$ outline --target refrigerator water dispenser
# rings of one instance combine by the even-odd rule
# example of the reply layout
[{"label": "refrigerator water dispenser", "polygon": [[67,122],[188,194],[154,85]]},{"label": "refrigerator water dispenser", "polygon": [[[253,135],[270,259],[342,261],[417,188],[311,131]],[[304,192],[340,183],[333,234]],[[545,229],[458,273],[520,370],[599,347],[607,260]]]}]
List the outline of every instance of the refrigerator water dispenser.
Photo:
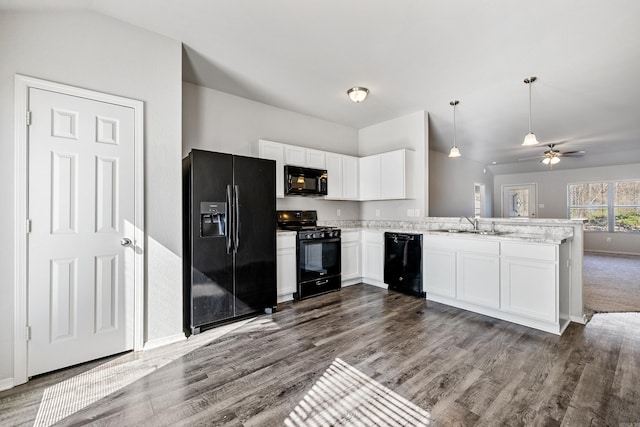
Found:
[{"label": "refrigerator water dispenser", "polygon": [[201,237],[208,237],[225,236],[227,220],[226,222],[227,202],[200,202],[200,231]]}]

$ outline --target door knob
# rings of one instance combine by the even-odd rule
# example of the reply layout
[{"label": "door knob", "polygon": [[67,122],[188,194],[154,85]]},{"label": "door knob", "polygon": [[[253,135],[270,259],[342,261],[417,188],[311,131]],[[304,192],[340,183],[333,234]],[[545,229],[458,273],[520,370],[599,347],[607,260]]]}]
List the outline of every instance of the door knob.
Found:
[{"label": "door knob", "polygon": [[128,247],[132,246],[132,242],[131,239],[127,238],[122,238],[120,242],[121,245],[125,247]]}]

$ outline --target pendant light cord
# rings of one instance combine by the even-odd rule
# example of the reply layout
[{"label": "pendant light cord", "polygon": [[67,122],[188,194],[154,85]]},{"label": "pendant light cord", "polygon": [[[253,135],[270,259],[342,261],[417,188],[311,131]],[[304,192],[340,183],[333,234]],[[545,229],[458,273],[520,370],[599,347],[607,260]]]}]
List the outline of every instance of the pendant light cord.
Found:
[{"label": "pendant light cord", "polygon": [[457,147],[456,142],[457,141],[456,134],[457,133],[456,130],[456,108],[457,102],[453,104],[453,115],[454,133],[454,147]]},{"label": "pendant light cord", "polygon": [[529,133],[531,133],[532,126],[531,125],[532,119],[531,121],[532,111],[532,104],[531,97],[532,99],[531,92],[532,79],[530,77],[529,81],[528,86],[529,84]]}]

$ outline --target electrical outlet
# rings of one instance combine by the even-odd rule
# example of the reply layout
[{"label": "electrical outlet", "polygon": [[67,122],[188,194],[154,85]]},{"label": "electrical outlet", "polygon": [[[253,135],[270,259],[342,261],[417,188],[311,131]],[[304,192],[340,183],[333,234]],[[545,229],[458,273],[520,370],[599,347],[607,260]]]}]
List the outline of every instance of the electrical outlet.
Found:
[{"label": "electrical outlet", "polygon": [[381,210],[377,209],[375,211],[375,216],[378,217],[380,216],[380,211]]},{"label": "electrical outlet", "polygon": [[414,215],[414,210],[412,209],[407,209],[407,216],[409,217],[413,217]]},{"label": "electrical outlet", "polygon": [[414,211],[414,215],[415,217],[419,217],[420,215],[420,211],[419,209],[415,209]]},{"label": "electrical outlet", "polygon": [[542,209],[544,209],[545,205],[541,203],[540,205],[539,203],[539,208]]},{"label": "electrical outlet", "polygon": [[341,215],[341,209],[339,208],[337,208],[336,214],[339,218]]}]

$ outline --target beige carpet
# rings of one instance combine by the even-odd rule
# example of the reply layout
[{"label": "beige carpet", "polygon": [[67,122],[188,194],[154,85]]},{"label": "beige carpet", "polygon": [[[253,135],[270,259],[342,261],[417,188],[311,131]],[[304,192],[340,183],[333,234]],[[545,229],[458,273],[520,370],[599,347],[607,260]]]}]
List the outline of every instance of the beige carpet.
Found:
[{"label": "beige carpet", "polygon": [[595,253],[586,251],[584,256],[583,293],[585,311],[600,312],[640,312],[640,256]]}]

